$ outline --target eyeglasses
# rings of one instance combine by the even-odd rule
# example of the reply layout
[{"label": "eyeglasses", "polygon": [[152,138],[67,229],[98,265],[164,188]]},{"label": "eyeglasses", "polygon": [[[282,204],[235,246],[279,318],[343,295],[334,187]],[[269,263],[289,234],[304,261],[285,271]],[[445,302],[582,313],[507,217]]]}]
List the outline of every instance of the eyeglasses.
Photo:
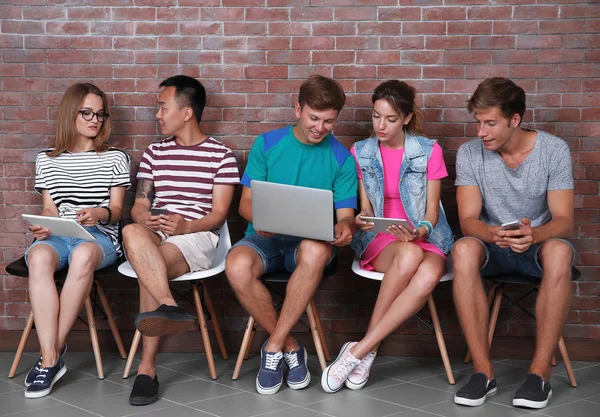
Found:
[{"label": "eyeglasses", "polygon": [[82,116],[82,118],[86,121],[92,121],[94,117],[95,115],[96,117],[98,122],[101,123],[105,120],[109,118],[109,114],[102,111],[96,113],[91,110],[80,110],[79,112]]}]

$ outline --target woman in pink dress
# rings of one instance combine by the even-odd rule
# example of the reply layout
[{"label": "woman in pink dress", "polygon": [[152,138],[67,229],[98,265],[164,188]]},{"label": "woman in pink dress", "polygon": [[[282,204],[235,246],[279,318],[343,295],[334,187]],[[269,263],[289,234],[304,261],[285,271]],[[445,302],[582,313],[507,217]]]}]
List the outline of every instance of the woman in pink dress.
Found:
[{"label": "woman in pink dress", "polygon": [[[351,151],[356,160],[359,182],[359,202],[361,213],[355,218],[358,229],[350,246],[360,258],[360,268],[385,273],[366,335],[361,341],[345,343],[336,360],[324,371],[321,382],[325,392],[337,392],[344,384],[351,389],[360,389],[366,384],[379,344],[398,327],[420,310],[446,270],[446,255],[453,245],[453,237],[440,202],[441,179],[448,176],[441,147],[434,141],[422,136],[422,115],[415,106],[416,90],[404,82],[393,80],[379,84],[372,97],[373,107],[372,119],[374,136],[353,144]],[[370,232],[374,225],[361,219],[365,216],[406,219],[410,228],[392,224],[385,233]]]}]

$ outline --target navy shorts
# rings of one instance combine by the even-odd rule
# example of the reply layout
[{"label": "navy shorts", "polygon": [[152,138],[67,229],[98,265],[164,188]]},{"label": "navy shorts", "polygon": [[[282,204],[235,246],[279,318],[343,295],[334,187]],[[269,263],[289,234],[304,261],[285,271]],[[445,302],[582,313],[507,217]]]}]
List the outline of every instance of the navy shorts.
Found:
[{"label": "navy shorts", "polygon": [[[293,273],[297,266],[297,252],[301,242],[306,239],[300,237],[278,234],[270,238],[265,238],[255,233],[245,237],[236,243],[232,248],[243,246],[250,247],[259,254],[263,263],[264,273],[281,272],[286,271],[289,273]],[[335,247],[333,246],[332,256],[328,264],[332,261],[335,255]]]},{"label": "navy shorts", "polygon": [[[503,274],[518,274],[526,276],[542,277],[543,270],[539,262],[539,248],[548,241],[538,244],[532,244],[524,253],[518,253],[514,252],[509,248],[501,248],[495,244],[484,242],[479,239],[472,237],[465,237],[459,240],[466,239],[473,239],[478,241],[484,246],[486,254],[485,262],[481,268],[481,275],[485,276]],[[573,254],[571,266],[573,266],[576,259],[576,250],[570,242],[564,239],[549,239],[552,240],[558,240],[567,244],[572,250]]]}]

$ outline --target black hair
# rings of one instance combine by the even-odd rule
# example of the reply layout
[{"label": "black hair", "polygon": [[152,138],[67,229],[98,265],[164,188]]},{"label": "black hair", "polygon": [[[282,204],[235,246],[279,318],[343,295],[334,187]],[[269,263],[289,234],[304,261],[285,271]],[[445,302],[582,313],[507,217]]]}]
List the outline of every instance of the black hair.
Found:
[{"label": "black hair", "polygon": [[159,86],[162,87],[176,87],[175,99],[180,107],[184,107],[188,106],[192,108],[195,118],[198,123],[201,121],[202,114],[206,103],[206,92],[204,86],[197,80],[191,77],[184,75],[175,75],[161,82]]}]

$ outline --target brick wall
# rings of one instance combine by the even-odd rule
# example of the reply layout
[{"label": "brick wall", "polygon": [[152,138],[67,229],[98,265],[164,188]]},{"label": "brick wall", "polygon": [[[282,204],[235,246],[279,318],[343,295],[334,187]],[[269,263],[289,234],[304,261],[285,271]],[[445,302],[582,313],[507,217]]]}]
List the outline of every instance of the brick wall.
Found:
[{"label": "brick wall", "polygon": [[[582,279],[573,285],[574,301],[566,331],[569,337],[600,338],[600,261],[599,244],[600,198],[598,184],[600,176],[600,5],[592,1],[570,0],[537,1],[533,0],[329,0],[4,0],[0,6],[0,144],[0,247],[3,266],[22,255],[30,240],[19,214],[39,212],[41,199],[33,191],[35,153],[52,140],[58,103],[65,88],[76,81],[93,81],[109,95],[114,121],[114,142],[128,151],[136,164],[147,145],[158,137],[154,117],[158,81],[181,72],[202,80],[210,94],[202,128],[234,149],[241,167],[257,134],[293,121],[292,103],[301,81],[315,71],[341,80],[349,99],[334,132],[347,145],[368,135],[370,94],[381,79],[398,78],[407,80],[419,90],[418,102],[425,112],[427,134],[441,142],[452,177],[456,148],[476,133],[464,103],[480,81],[487,76],[510,76],[528,91],[528,108],[524,123],[563,137],[571,145],[576,183],[576,222],[572,240],[581,254]],[[347,332],[364,330],[378,287],[375,283],[358,280],[349,271],[350,251],[341,251],[339,275],[325,282],[317,297],[326,331]],[[0,329],[22,329],[27,313],[27,280],[6,275],[2,269],[0,296]],[[123,279],[106,283],[121,329],[131,329],[137,306],[136,282]],[[211,283],[218,310],[225,315],[225,329],[241,330],[244,313],[222,279]],[[446,333],[460,333],[447,283],[436,290],[436,298]],[[444,183],[444,200],[453,220],[457,219],[451,179]],[[525,319],[503,330],[503,334],[532,334],[532,325]],[[397,331],[412,334],[429,332],[412,320]],[[236,239],[244,226],[233,208],[230,223]]]}]

